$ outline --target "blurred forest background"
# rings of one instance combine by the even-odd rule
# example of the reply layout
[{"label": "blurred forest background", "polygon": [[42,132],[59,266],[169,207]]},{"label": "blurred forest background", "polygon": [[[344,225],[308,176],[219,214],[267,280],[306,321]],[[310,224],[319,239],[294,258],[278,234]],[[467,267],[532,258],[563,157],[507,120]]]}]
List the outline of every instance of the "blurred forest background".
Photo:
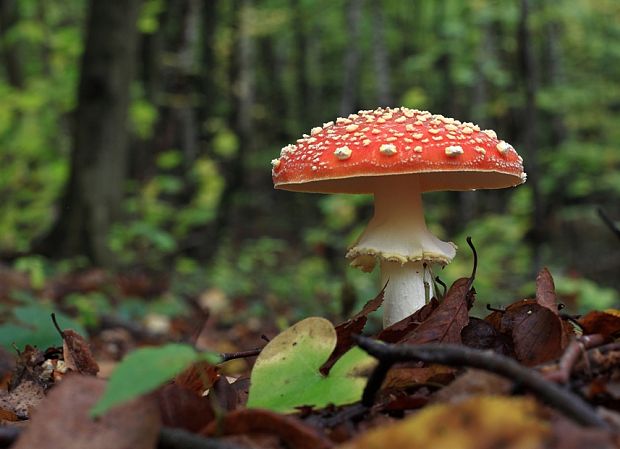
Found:
[{"label": "blurred forest background", "polygon": [[[618,301],[620,254],[617,239],[596,213],[599,206],[611,217],[620,220],[620,1],[609,0],[0,0],[0,273],[4,273],[0,292],[18,302],[41,297],[58,302],[86,324],[104,311],[117,308],[129,318],[149,308],[163,314],[183,313],[183,298],[200,298],[212,309],[232,310],[227,319],[268,316],[290,320],[313,314],[338,318],[378,292],[377,278],[349,269],[343,255],[373,211],[366,196],[324,196],[273,190],[269,160],[314,126],[361,109],[402,105],[477,123],[513,144],[524,159],[529,182],[519,188],[497,191],[431,193],[425,196],[427,221],[437,235],[461,247],[453,264],[438,274],[448,283],[470,272],[472,257],[464,238],[471,235],[481,258],[476,285],[480,304],[502,304],[532,293],[536,270],[549,265],[563,300],[575,311],[608,306]],[[151,298],[146,306],[135,298]]]}]

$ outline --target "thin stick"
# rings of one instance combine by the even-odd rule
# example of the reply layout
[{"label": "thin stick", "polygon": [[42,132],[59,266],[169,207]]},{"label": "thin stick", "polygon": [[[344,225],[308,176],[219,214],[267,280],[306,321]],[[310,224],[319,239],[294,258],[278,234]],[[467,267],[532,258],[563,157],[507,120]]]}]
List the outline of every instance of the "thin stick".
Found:
[{"label": "thin stick", "polygon": [[65,336],[64,332],[60,327],[57,321],[57,319],[55,313],[52,312],[51,314],[51,318],[54,325],[56,329],[60,335],[63,340],[64,340]]},{"label": "thin stick", "polygon": [[475,279],[477,269],[478,261],[478,257],[476,249],[472,242],[472,238],[469,235],[466,239],[467,242],[472,251],[473,255],[473,263],[472,272],[470,278],[469,285],[470,289]]},{"label": "thin stick", "polygon": [[551,381],[564,384],[570,380],[572,370],[580,359],[583,357],[584,361],[589,365],[586,350],[602,345],[606,341],[602,334],[594,334],[592,335],[586,335],[572,340],[567,347],[560,359],[557,370],[545,374],[545,378]]},{"label": "thin stick", "polygon": [[259,355],[263,348],[261,346],[260,348],[256,348],[244,351],[233,352],[229,353],[220,353],[221,362],[226,362],[235,359],[251,357]]},{"label": "thin stick", "polygon": [[[401,345],[387,345],[359,335],[356,339],[358,345],[372,356],[381,361],[376,369],[386,373],[385,367],[387,363],[393,363],[413,361],[422,361],[428,363],[436,363],[448,366],[459,367],[464,366],[482,369],[502,376],[512,380],[536,394],[544,401],[581,425],[603,428],[608,428],[607,423],[597,415],[592,407],[575,394],[547,380],[538,373],[521,365],[513,359],[488,351],[483,351],[459,345],[441,344]],[[383,379],[374,378],[371,374],[372,383],[367,384],[364,396],[368,400],[373,399],[380,388]]]},{"label": "thin stick", "polygon": [[620,228],[607,214],[600,206],[597,210],[600,217],[610,230],[620,239]]}]

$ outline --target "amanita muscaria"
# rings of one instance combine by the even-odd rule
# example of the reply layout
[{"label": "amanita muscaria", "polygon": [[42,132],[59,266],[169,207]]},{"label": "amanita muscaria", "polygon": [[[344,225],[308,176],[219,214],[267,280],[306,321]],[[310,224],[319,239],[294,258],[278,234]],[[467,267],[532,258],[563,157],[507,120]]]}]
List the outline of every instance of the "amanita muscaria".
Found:
[{"label": "amanita muscaria", "polygon": [[294,191],[328,193],[370,193],[374,195],[374,215],[367,227],[347,253],[352,265],[366,271],[371,271],[379,260],[382,286],[387,283],[384,299],[384,326],[388,326],[404,318],[423,306],[427,295],[433,296],[431,266],[449,264],[455,255],[456,247],[453,243],[441,241],[427,229],[423,213],[421,193],[430,191],[492,189],[515,186],[525,182],[522,159],[511,145],[499,139],[493,130],[482,130],[476,125],[422,111],[405,108],[380,108],[376,110],[364,110],[313,129],[296,142],[283,148],[279,158],[272,161],[272,174],[275,188]]}]

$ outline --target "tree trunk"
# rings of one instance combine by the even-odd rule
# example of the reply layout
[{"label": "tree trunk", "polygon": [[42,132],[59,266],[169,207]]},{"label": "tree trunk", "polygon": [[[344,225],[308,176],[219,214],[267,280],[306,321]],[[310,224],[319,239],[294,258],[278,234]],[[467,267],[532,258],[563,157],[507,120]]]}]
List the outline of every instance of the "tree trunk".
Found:
[{"label": "tree trunk", "polygon": [[538,71],[529,24],[530,16],[530,0],[520,0],[520,11],[518,28],[519,62],[525,97],[525,105],[523,109],[522,124],[522,138],[523,146],[526,157],[528,180],[533,196],[533,208],[532,227],[530,233],[530,241],[532,249],[532,270],[537,273],[542,263],[541,256],[541,247],[545,238],[544,231],[544,216],[543,201],[539,186],[539,170],[538,147],[539,142],[538,133],[538,110],[536,102],[536,95],[538,88]]},{"label": "tree trunk", "polygon": [[348,44],[345,55],[343,73],[344,71],[344,79],[340,107],[340,116],[346,116],[351,113],[356,109],[358,90],[360,51],[360,25],[362,13],[363,0],[348,0],[346,9],[347,21],[347,38]]},{"label": "tree trunk", "polygon": [[383,1],[378,0],[371,1],[372,30],[373,58],[378,105],[383,107],[394,106],[391,91],[391,79],[389,57],[388,51],[385,40],[384,7]]},{"label": "tree trunk", "polygon": [[130,86],[133,79],[138,34],[136,25],[140,0],[91,0],[88,15],[85,48],[81,63],[81,71],[72,147],[70,175],[66,190],[61,202],[60,215],[49,233],[40,244],[40,252],[56,258],[86,255],[93,263],[104,266],[114,266],[114,260],[107,244],[108,233],[112,224],[119,218],[125,185],[128,148],[128,108],[130,101]]},{"label": "tree trunk", "polygon": [[4,64],[8,81],[11,86],[21,90],[24,86],[24,82],[21,63],[16,43],[9,43],[6,38],[7,32],[19,21],[19,13],[17,0],[0,0],[0,50]]}]

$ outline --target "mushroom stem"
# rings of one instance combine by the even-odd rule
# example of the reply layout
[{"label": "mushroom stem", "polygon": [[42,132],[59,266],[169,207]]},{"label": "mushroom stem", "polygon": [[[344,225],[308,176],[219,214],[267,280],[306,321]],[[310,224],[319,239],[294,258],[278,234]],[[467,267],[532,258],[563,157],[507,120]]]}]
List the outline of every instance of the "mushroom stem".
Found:
[{"label": "mushroom stem", "polygon": [[433,280],[430,267],[422,261],[408,262],[402,265],[398,262],[381,260],[381,282],[385,287],[383,309],[383,327],[387,327],[410,315],[425,305],[427,300],[434,296]]},{"label": "mushroom stem", "polygon": [[450,242],[442,242],[428,230],[424,218],[419,177],[415,176],[396,176],[377,186],[374,192],[375,206],[374,215],[367,227],[346,256],[352,260],[351,264],[365,271],[372,271],[377,258],[381,261],[382,281],[383,285],[388,282],[384,297],[384,326],[387,327],[413,313],[424,305],[426,297],[425,280],[429,286],[429,296],[433,294],[430,266],[435,263],[445,265],[454,258],[456,246]]}]

